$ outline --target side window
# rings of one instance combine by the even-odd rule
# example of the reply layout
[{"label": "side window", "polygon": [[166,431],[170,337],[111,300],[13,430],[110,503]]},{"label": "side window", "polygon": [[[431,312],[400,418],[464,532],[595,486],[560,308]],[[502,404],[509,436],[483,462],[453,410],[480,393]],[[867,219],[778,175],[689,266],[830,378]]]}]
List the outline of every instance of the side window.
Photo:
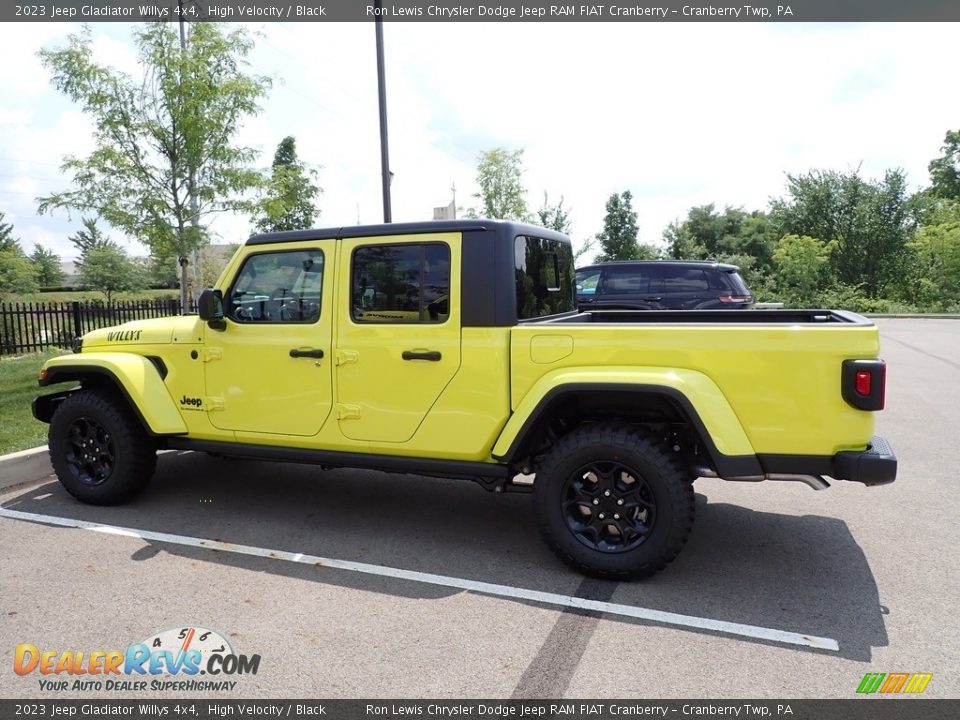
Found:
[{"label": "side window", "polygon": [[702,269],[694,268],[679,268],[665,278],[664,283],[664,288],[666,292],[694,292],[705,291],[709,288],[705,273]]},{"label": "side window", "polygon": [[592,295],[596,293],[598,283],[600,279],[601,271],[599,269],[595,270],[578,271],[576,274],[576,290],[578,295]]},{"label": "side window", "polygon": [[649,284],[650,278],[648,269],[644,267],[634,268],[607,268],[601,289],[603,294],[618,295],[638,294],[649,292]]},{"label": "side window", "polygon": [[225,315],[239,323],[314,323],[320,318],[320,311],[324,258],[321,250],[307,250],[260,253],[247,258],[225,299]]},{"label": "side window", "polygon": [[447,245],[440,243],[381,245],[357,248],[353,255],[351,273],[351,313],[354,321],[368,323],[442,323],[448,319],[450,311],[450,251]]},{"label": "side window", "polygon": [[727,278],[725,272],[713,271],[708,271],[706,275],[709,285],[711,291],[728,291],[733,289],[730,282]]}]

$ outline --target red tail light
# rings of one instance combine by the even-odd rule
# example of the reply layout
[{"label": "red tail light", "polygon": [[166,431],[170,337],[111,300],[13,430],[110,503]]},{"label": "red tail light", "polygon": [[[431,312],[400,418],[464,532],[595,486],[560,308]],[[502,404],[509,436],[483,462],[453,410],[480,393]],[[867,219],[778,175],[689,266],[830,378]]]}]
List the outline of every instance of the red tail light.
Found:
[{"label": "red tail light", "polygon": [[746,303],[751,302],[753,296],[747,295],[720,295],[718,298],[720,302],[725,303]]},{"label": "red tail light", "polygon": [[882,410],[885,403],[885,385],[886,367],[883,360],[845,360],[842,365],[841,382],[841,390],[844,400],[852,406],[860,410],[875,411]]}]

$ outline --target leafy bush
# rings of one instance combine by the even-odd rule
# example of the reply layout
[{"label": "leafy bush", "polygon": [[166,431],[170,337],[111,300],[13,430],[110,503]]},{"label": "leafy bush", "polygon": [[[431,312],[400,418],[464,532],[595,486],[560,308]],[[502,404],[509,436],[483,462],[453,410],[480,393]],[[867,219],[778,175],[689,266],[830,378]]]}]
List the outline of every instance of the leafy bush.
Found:
[{"label": "leafy bush", "polygon": [[861,285],[847,285],[838,283],[827,289],[820,292],[818,297],[820,306],[827,308],[849,310],[859,313],[890,313],[891,301],[881,298],[868,298]]}]

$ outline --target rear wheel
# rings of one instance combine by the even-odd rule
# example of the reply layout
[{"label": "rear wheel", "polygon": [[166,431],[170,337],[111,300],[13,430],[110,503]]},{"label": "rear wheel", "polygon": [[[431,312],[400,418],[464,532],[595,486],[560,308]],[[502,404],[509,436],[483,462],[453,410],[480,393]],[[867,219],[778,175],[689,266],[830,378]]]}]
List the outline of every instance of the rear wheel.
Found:
[{"label": "rear wheel", "polygon": [[60,482],[69,493],[86,504],[107,505],[122,503],[134,497],[145,488],[154,473],[156,461],[156,446],[125,401],[109,391],[93,389],[78,391],[66,398],[57,408],[51,420],[48,437],[52,465]]},{"label": "rear wheel", "polygon": [[694,495],[689,476],[670,452],[656,439],[628,425],[604,423],[584,426],[562,437],[537,469],[533,492],[534,509],[541,532],[554,552],[565,562],[584,573],[607,578],[622,579],[645,577],[658,572],[676,557],[688,538],[694,518]]}]

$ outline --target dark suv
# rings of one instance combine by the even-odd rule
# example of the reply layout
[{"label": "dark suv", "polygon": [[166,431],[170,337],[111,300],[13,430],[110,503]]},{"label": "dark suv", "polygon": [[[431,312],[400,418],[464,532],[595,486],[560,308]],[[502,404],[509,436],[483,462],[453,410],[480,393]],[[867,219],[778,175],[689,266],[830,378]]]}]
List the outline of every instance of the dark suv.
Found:
[{"label": "dark suv", "polygon": [[755,298],[738,273],[738,266],[707,261],[619,261],[593,265],[576,270],[576,284],[577,300],[581,310],[620,309],[653,310],[748,309],[754,306]]}]

